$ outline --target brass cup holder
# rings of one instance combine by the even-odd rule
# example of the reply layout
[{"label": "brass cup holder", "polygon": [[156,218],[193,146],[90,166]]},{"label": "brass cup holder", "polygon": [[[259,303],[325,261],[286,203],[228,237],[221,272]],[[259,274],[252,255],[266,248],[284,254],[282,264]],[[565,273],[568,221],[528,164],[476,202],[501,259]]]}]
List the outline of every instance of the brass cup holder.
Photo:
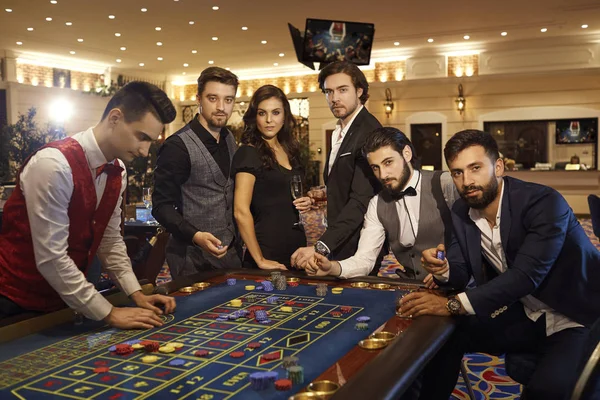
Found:
[{"label": "brass cup holder", "polygon": [[377,283],[369,285],[371,288],[381,290],[385,290],[390,289],[391,286],[389,284],[385,283]]},{"label": "brass cup holder", "polygon": [[296,394],[289,397],[288,400],[303,400],[307,399],[312,400],[326,400],[329,396],[325,394],[320,392],[302,392]]},{"label": "brass cup holder", "polygon": [[197,289],[193,287],[189,286],[188,287],[184,287],[179,289],[179,292],[182,293],[190,294],[196,291],[197,291]]},{"label": "brass cup holder", "polygon": [[292,283],[301,281],[300,280],[300,279],[296,277],[289,277],[286,279],[287,283]]},{"label": "brass cup holder", "polygon": [[370,339],[364,339],[359,342],[359,346],[367,350],[378,350],[383,348],[387,346],[389,342],[388,340],[378,339],[368,338]]},{"label": "brass cup holder", "polygon": [[307,390],[310,392],[320,393],[326,395],[331,395],[337,391],[340,387],[340,385],[332,381],[326,380],[321,381],[316,381],[311,383],[307,386]]},{"label": "brass cup holder", "polygon": [[352,284],[351,282],[351,287],[356,288],[367,288],[369,287],[369,283],[365,282],[353,282]]},{"label": "brass cup holder", "polygon": [[383,340],[388,341],[388,342],[393,340],[397,335],[392,332],[384,331],[380,331],[382,332],[377,332],[370,335],[369,338],[372,339]]},{"label": "brass cup holder", "polygon": [[206,282],[197,282],[192,285],[193,288],[197,290],[203,290],[209,287],[210,285],[210,283]]}]

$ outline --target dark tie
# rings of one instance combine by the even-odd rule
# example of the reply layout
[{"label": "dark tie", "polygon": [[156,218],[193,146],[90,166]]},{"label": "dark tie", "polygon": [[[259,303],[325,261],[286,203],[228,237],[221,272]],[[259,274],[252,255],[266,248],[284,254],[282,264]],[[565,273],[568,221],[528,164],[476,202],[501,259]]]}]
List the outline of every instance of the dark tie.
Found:
[{"label": "dark tie", "polygon": [[417,194],[416,189],[412,187],[408,187],[407,189],[398,193],[398,199],[401,199],[406,196],[416,196]]},{"label": "dark tie", "polygon": [[120,166],[117,166],[112,163],[106,163],[96,168],[96,177],[100,176],[103,172],[106,172],[108,176],[113,176],[119,174],[120,176],[122,169]]}]

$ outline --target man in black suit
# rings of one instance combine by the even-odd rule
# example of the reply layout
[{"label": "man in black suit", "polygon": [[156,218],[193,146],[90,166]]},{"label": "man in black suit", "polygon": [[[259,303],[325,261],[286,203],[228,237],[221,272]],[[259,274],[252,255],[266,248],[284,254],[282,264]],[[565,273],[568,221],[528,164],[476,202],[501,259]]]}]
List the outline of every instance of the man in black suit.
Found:
[{"label": "man in black suit", "polygon": [[[434,275],[437,282],[459,290],[458,295],[448,298],[424,292],[407,295],[402,302],[401,312],[410,315],[456,315],[459,322],[455,332],[425,369],[420,399],[448,399],[455,385],[462,356],[466,352],[478,351],[499,354],[507,352],[534,352],[538,357],[535,371],[523,393],[528,399],[564,399],[570,392],[577,378],[577,367],[590,327],[600,316],[600,253],[592,244],[562,195],[548,187],[503,176],[504,168],[495,140],[487,132],[467,130],[455,134],[446,145],[444,154],[455,184],[462,198],[455,202],[452,215],[455,236],[447,250],[448,273],[439,275],[439,271],[446,266],[446,260],[436,260],[436,251],[444,250],[442,246],[424,251],[422,260],[426,269]],[[475,279],[476,288],[465,289],[471,276]]]},{"label": "man in black suit", "polygon": [[369,96],[368,92],[369,86],[365,76],[356,65],[348,62],[335,62],[330,64],[321,71],[318,78],[320,87],[325,94],[329,106],[338,123],[332,135],[332,149],[328,155],[324,170],[324,181],[327,186],[327,212],[328,228],[314,247],[304,247],[297,250],[291,257],[291,265],[304,268],[317,251],[322,255],[340,259],[348,258],[356,252],[361,229],[369,201],[378,191],[379,185],[362,153],[362,148],[368,135],[382,125],[378,121],[364,106]]}]

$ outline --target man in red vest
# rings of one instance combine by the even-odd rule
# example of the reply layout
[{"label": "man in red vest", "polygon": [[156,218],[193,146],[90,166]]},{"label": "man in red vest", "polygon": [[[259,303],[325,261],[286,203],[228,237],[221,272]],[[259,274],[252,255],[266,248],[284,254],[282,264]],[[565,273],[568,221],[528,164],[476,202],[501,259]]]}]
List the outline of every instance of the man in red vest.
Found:
[{"label": "man in red vest", "polygon": [[[165,93],[154,85],[142,82],[131,82],[118,91],[109,102],[99,123],[94,127],[68,138],[48,144],[32,155],[24,164],[17,178],[16,188],[4,207],[3,226],[0,235],[0,319],[27,311],[51,312],[67,306],[93,320],[103,320],[111,326],[124,329],[150,328],[162,325],[159,315],[164,312],[157,305],[163,305],[165,314],[175,310],[175,299],[160,295],[144,296],[132,269],[120,231],[122,195],[128,183],[123,161],[128,162],[139,156],[147,157],[151,143],[176,116],[175,108]],[[86,279],[86,272],[96,253],[111,278],[135,303],[137,307],[113,307]]]}]

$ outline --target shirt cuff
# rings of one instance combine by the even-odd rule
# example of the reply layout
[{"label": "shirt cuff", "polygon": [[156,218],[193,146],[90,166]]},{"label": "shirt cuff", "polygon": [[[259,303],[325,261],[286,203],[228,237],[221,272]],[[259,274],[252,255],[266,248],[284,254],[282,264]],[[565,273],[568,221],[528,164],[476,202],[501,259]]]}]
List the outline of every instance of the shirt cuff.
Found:
[{"label": "shirt cuff", "polygon": [[462,292],[457,295],[463,307],[466,311],[468,315],[474,315],[476,314],[465,292]]},{"label": "shirt cuff", "polygon": [[337,261],[340,266],[340,275],[338,277],[342,279],[347,279],[347,278],[344,274],[344,272],[343,261]]},{"label": "shirt cuff", "polygon": [[90,300],[90,301],[79,309],[75,310],[81,313],[88,318],[93,320],[98,321],[102,320],[108,316],[112,310],[113,306],[106,298],[99,293],[96,293]]},{"label": "shirt cuff", "polygon": [[433,277],[437,280],[442,283],[445,283],[449,281],[450,269],[449,262],[448,265],[448,270],[442,274],[439,275],[433,274]]}]

